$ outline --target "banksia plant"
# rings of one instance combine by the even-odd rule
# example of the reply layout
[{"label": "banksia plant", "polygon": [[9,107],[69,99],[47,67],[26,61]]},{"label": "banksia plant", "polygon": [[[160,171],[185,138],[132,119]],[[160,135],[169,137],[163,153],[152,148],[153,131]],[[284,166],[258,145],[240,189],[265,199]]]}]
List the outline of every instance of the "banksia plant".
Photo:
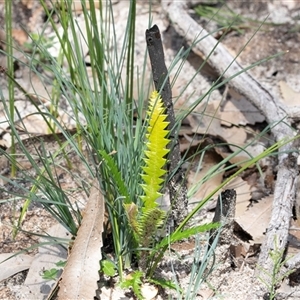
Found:
[{"label": "banksia plant", "polygon": [[143,172],[142,176],[143,182],[141,185],[144,193],[141,197],[142,203],[140,211],[135,203],[125,204],[125,208],[127,212],[129,223],[133,231],[138,247],[144,249],[140,252],[139,261],[139,266],[143,269],[147,267],[147,250],[150,250],[159,229],[162,225],[165,219],[165,212],[158,207],[157,200],[162,194],[160,192],[164,180],[163,176],[165,175],[166,171],[164,167],[166,163],[166,155],[169,151],[167,148],[169,141],[166,137],[169,132],[167,129],[169,122],[166,121],[167,116],[164,112],[165,108],[163,105],[162,99],[158,92],[154,91],[150,96],[147,114],[147,119],[146,150],[144,151],[145,159],[144,157],[145,166],[142,168]]}]

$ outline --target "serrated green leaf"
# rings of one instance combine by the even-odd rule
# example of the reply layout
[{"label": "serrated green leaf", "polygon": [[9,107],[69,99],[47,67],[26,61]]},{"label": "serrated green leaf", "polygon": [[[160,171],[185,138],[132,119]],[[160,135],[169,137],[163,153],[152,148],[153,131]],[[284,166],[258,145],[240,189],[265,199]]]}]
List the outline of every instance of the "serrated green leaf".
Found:
[{"label": "serrated green leaf", "polygon": [[67,262],[68,261],[62,261],[62,260],[58,262],[55,264],[57,267],[65,267],[65,266]]},{"label": "serrated green leaf", "polygon": [[168,280],[161,278],[157,278],[155,279],[147,279],[152,283],[158,285],[164,288],[165,289],[171,289],[175,290],[180,289],[178,290],[182,293],[183,292],[182,288],[179,287],[178,284],[177,284],[170,280]]},{"label": "serrated green leaf", "polygon": [[57,278],[57,277],[59,270],[55,268],[53,268],[49,270],[45,270],[43,273],[42,278],[48,280],[56,280]]},{"label": "serrated green leaf", "polygon": [[124,201],[125,203],[129,203],[130,202],[130,198],[127,187],[126,187],[124,179],[122,177],[121,173],[118,168],[114,160],[111,155],[107,154],[104,150],[99,150],[100,155],[102,156],[106,164],[109,171],[112,175],[111,177],[114,181],[118,188],[120,195],[124,196],[125,197]]},{"label": "serrated green leaf", "polygon": [[127,279],[122,282],[120,286],[122,287],[120,288],[132,288],[132,289],[134,293],[138,298],[139,299],[143,299],[143,297],[141,293],[141,287],[142,281],[141,279],[143,275],[143,272],[139,271],[135,271],[127,277]]},{"label": "serrated green leaf", "polygon": [[178,232],[175,232],[161,240],[161,241],[156,247],[156,249],[159,249],[174,242],[179,241],[183,239],[188,238],[198,233],[202,232],[206,232],[212,229],[218,228],[220,225],[220,223],[207,223],[209,224],[205,224],[186,229],[182,231]]}]

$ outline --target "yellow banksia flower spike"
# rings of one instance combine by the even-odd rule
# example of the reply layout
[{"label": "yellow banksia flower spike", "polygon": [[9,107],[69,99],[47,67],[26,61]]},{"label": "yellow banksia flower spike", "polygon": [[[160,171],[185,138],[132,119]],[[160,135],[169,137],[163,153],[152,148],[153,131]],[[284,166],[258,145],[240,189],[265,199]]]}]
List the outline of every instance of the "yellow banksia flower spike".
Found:
[{"label": "yellow banksia flower spike", "polygon": [[169,132],[166,127],[170,124],[166,121],[167,115],[164,113],[165,109],[161,97],[157,91],[153,91],[149,100],[149,105],[147,113],[148,117],[148,125],[146,137],[147,139],[147,149],[145,152],[145,156],[144,160],[146,164],[143,168],[144,173],[142,175],[144,182],[142,185],[145,195],[141,197],[144,202],[144,207],[148,208],[157,207],[156,199],[162,195],[160,194],[161,185],[165,180],[161,177],[167,172],[164,168],[166,161],[165,155],[170,151],[166,148],[170,140],[166,137]]}]

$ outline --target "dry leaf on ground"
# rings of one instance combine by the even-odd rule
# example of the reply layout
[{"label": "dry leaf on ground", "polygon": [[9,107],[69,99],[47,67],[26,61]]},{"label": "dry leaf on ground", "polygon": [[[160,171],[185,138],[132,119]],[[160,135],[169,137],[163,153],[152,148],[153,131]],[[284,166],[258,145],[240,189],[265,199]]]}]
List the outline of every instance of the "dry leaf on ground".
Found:
[{"label": "dry leaf on ground", "polygon": [[300,93],[295,91],[284,81],[280,81],[279,84],[280,89],[281,93],[283,99],[285,104],[289,106],[299,106],[300,104]]},{"label": "dry leaf on ground", "polygon": [[255,203],[247,210],[242,213],[238,210],[236,216],[236,221],[245,231],[251,235],[254,243],[262,243],[265,237],[264,233],[265,233],[267,227],[268,227],[271,215],[272,206],[273,200],[273,196],[269,196],[262,199],[257,203]]},{"label": "dry leaf on ground", "polygon": [[[14,253],[1,253],[0,256],[0,267],[1,271],[0,276],[0,281],[4,280],[15,274],[24,270],[29,269],[30,266],[33,260],[33,256],[28,255],[24,254],[19,254],[13,257]],[[7,260],[4,262],[2,261]]]},{"label": "dry leaf on ground", "polygon": [[201,181],[208,175],[211,169],[216,166],[219,162],[216,153],[212,151],[207,151],[203,159],[204,163],[201,167],[200,171],[191,171],[188,176],[188,187],[190,190],[193,186],[196,187],[197,191],[193,196],[189,203],[192,203],[203,199],[218,186],[222,183],[224,171],[219,170],[217,174],[216,174],[200,185]]},{"label": "dry leaf on ground", "polygon": [[99,274],[98,272],[100,267],[99,262],[101,259],[101,248],[103,244],[102,238],[105,207],[104,198],[100,189],[97,177],[93,182],[90,194],[81,225],[79,228],[77,235],[65,268],[62,275],[62,279],[59,286],[58,298],[66,300],[69,299],[73,300],[78,299],[93,299],[96,294],[97,287],[97,282],[99,279]]},{"label": "dry leaf on ground", "polygon": [[247,99],[236,92],[232,89],[229,89],[229,94],[231,95],[231,99],[228,101],[226,101],[224,105],[220,111],[221,124],[227,126],[231,126],[232,124],[237,125],[247,125],[249,124],[254,125],[255,123],[259,123],[264,122],[265,118],[254,105],[250,103]]}]

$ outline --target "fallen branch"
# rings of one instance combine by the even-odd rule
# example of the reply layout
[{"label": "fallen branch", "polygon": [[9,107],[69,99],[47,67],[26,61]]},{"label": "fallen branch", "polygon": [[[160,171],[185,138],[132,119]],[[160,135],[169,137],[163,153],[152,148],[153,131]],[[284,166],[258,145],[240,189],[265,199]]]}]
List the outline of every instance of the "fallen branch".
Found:
[{"label": "fallen branch", "polygon": [[[162,1],[163,9],[171,21],[172,25],[179,34],[185,37],[186,41],[193,46],[192,50],[197,54],[208,59],[208,63],[224,78],[231,80],[227,83],[244,96],[256,107],[263,113],[270,125],[277,124],[270,129],[276,140],[279,141],[285,138],[293,139],[294,133],[288,118],[287,109],[264,88],[248,73],[243,71],[243,69],[232,55],[225,48],[194,20],[188,15],[188,7],[184,1]],[[278,250],[286,249],[288,233],[295,197],[295,180],[298,175],[298,166],[296,162],[298,155],[298,149],[294,148],[294,152],[288,155],[286,151],[291,150],[294,145],[289,143],[280,148],[279,161],[279,170],[277,176],[271,220],[267,231],[265,240],[262,246],[259,259],[259,263],[269,274],[273,268],[273,263],[269,256],[270,250],[274,249],[274,242],[276,238],[278,242]],[[258,268],[256,273],[258,276],[265,277]],[[263,278],[268,282],[270,278]],[[240,73],[237,77],[233,77],[238,73]]]},{"label": "fallen branch", "polygon": [[289,270],[294,269],[299,269],[300,267],[300,254],[299,252],[296,254],[290,259],[285,263],[285,265]]}]

